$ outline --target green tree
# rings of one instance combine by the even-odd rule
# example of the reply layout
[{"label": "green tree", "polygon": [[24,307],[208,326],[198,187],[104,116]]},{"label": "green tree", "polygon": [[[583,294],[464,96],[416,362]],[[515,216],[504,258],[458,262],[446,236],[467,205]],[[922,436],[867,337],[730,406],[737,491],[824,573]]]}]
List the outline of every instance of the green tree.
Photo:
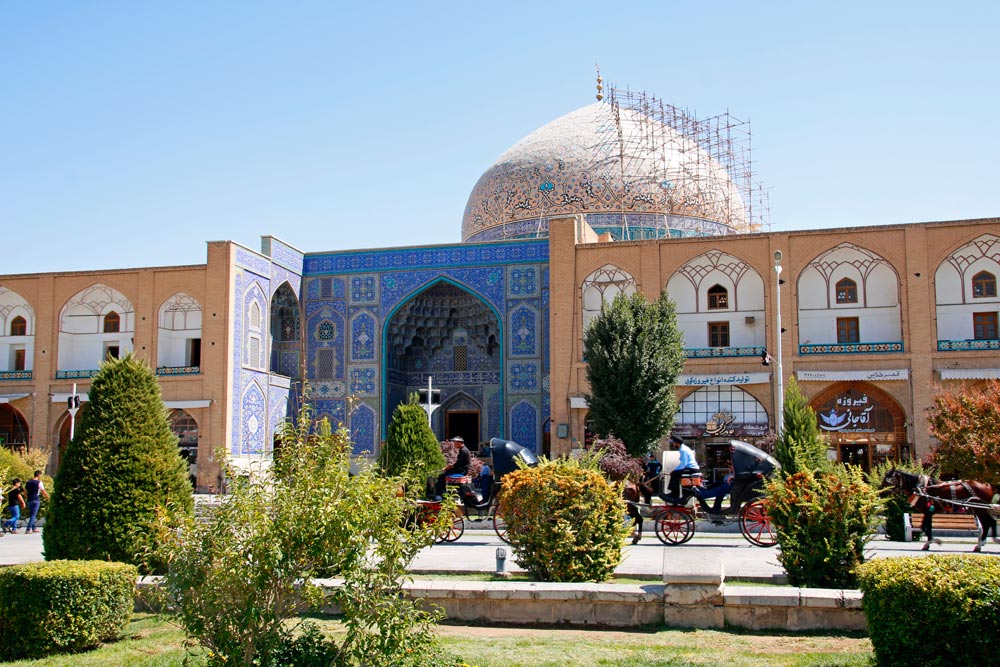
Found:
[{"label": "green tree", "polygon": [[991,380],[977,388],[964,388],[960,391],[940,392],[935,396],[933,407],[928,411],[930,434],[940,442],[932,450],[932,463],[940,469],[941,476],[978,480],[993,484],[1000,484],[1000,380]]},{"label": "green tree", "polygon": [[429,474],[444,467],[446,463],[441,447],[428,423],[427,412],[417,403],[417,394],[411,394],[408,403],[400,404],[394,411],[388,427],[387,437],[379,456],[379,466],[385,475],[403,477],[411,484],[423,484]]},{"label": "green tree", "polygon": [[783,474],[791,475],[804,470],[816,471],[829,469],[830,462],[827,456],[827,444],[819,430],[815,411],[810,407],[806,398],[801,392],[794,378],[790,378],[785,391],[783,407],[783,427],[781,436],[775,443],[774,455],[781,465]]},{"label": "green tree", "polygon": [[[205,522],[189,522],[182,531],[171,530],[166,521],[158,532],[160,545],[154,555],[170,563],[162,591],[186,633],[209,652],[210,667],[274,666],[296,664],[379,667],[431,664],[428,655],[434,651],[433,623],[440,615],[419,608],[401,590],[409,565],[419,550],[433,542],[434,523],[407,529],[402,526],[413,507],[412,498],[397,495],[400,479],[383,476],[374,466],[362,466],[352,476],[350,433],[343,429],[332,433],[328,422],[312,423],[308,406],[302,409],[295,424],[287,424],[281,436],[282,446],[271,469],[231,470],[231,488]],[[340,608],[344,632],[327,639],[303,622],[302,613],[332,604]],[[333,570],[340,581],[336,587],[324,590],[313,580]],[[294,656],[312,655],[307,663]]]},{"label": "green tree", "polygon": [[675,306],[664,291],[656,301],[648,302],[642,294],[618,295],[588,327],[583,337],[587,363],[587,377],[590,387],[588,416],[599,436],[606,437],[612,434],[623,440],[630,455],[640,457],[646,455],[657,441],[668,433],[673,424],[678,405],[674,387],[685,361],[681,333],[676,323]]},{"label": "green tree", "polygon": [[176,437],[172,434],[156,376],[145,362],[127,355],[103,363],[89,389],[89,407],[83,413],[74,437],[69,444],[54,481],[51,505],[43,534],[45,559],[91,559],[137,563],[140,555],[150,545],[150,527],[155,522],[158,510],[165,509],[173,516],[191,514],[193,497],[186,463],[179,453]]}]

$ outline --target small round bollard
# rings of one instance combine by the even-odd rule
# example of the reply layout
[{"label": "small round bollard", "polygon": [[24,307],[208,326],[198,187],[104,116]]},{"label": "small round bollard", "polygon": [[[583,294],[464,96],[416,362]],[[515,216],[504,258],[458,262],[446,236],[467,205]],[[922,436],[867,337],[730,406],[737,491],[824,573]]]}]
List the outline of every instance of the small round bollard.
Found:
[{"label": "small round bollard", "polygon": [[507,554],[505,547],[499,547],[496,551],[496,567],[495,576],[500,577],[505,577],[509,575],[505,570]]}]

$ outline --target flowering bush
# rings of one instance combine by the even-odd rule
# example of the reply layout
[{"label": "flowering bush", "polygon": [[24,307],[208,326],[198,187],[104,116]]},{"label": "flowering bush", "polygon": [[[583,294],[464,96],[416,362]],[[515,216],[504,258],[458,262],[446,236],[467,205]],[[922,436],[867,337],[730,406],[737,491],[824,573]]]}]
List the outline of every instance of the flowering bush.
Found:
[{"label": "flowering bush", "polygon": [[856,569],[864,560],[864,548],[873,534],[882,503],[878,490],[867,484],[860,468],[845,466],[832,473],[815,472],[806,469],[784,478],[778,476],[767,484],[768,513],[776,530],[780,551],[778,559],[788,575],[790,584],[796,586],[830,588],[854,588],[856,584]]},{"label": "flowering bush", "polygon": [[606,439],[596,439],[589,445],[588,449],[595,457],[599,457],[597,461],[597,466],[610,480],[617,481],[628,479],[636,480],[641,478],[643,471],[643,467],[641,459],[630,456],[623,441],[610,434]]},{"label": "flowering bush", "polygon": [[500,498],[499,512],[506,521],[508,536],[516,562],[541,581],[581,582],[586,581],[604,581],[612,575],[622,558],[622,546],[631,529],[625,522],[626,510],[618,485],[609,482],[600,471],[574,460],[561,459],[552,462],[542,461],[537,467],[520,469],[504,476],[504,492]]}]

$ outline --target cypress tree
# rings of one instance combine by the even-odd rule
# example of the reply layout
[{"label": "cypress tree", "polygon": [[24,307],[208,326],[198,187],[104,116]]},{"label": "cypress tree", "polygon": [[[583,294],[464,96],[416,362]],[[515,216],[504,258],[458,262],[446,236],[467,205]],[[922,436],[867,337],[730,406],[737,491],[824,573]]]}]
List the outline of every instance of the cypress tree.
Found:
[{"label": "cypress tree", "polygon": [[187,466],[179,452],[176,438],[171,431],[156,376],[145,362],[128,355],[123,358],[105,361],[93,379],[89,395],[89,408],[83,412],[73,440],[69,444],[54,481],[51,506],[43,535],[45,559],[99,559],[140,564],[143,559],[152,533],[149,529],[159,511],[191,513],[193,504],[192,488],[187,478]]},{"label": "cypress tree", "polygon": [[397,407],[388,426],[387,438],[380,453],[379,464],[384,474],[388,476],[401,476],[412,482],[423,484],[428,474],[445,466],[445,461],[440,444],[428,424],[427,414],[417,402],[417,394],[411,394],[408,402]]},{"label": "cypress tree", "polygon": [[806,398],[801,392],[794,378],[790,379],[785,391],[783,407],[783,427],[781,437],[775,444],[775,457],[781,465],[783,474],[790,475],[802,470],[821,471],[829,468],[829,461],[827,457],[827,445],[819,430],[815,411],[810,407]]}]

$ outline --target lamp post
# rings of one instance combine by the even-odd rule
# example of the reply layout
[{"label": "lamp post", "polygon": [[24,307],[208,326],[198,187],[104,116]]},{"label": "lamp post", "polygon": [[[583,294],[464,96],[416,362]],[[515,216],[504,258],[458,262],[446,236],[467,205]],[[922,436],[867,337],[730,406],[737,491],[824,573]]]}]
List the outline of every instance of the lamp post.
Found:
[{"label": "lamp post", "polygon": [[781,263],[783,256],[781,250],[776,250],[773,255],[776,278],[776,300],[775,304],[776,322],[776,365],[775,369],[777,394],[776,401],[775,434],[780,440],[783,423],[783,385],[782,362],[782,336],[781,313],[781,293],[780,289],[782,268]]},{"label": "lamp post", "polygon": [[75,416],[79,410],[80,406],[79,396],[77,393],[77,386],[74,382],[72,393],[67,400],[68,411],[71,417],[70,428],[70,441],[75,437]]}]

